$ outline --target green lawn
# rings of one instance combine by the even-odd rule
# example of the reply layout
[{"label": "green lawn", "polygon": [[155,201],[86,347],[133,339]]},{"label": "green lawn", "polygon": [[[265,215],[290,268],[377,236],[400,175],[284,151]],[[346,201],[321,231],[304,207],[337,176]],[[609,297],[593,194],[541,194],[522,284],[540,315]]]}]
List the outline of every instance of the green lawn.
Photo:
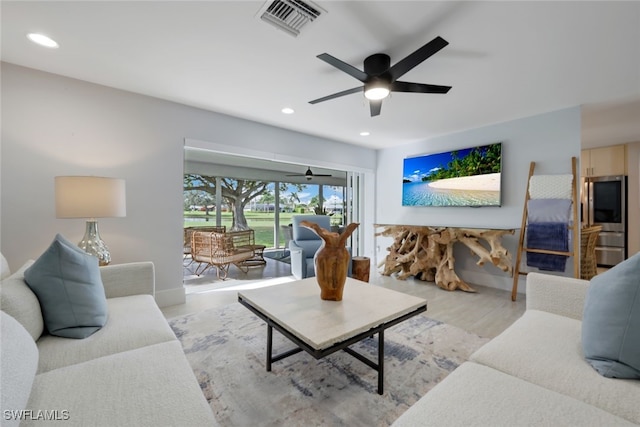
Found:
[{"label": "green lawn", "polygon": [[[268,249],[275,247],[274,240],[274,231],[275,219],[273,213],[261,212],[245,212],[249,227],[254,230],[255,244],[265,245]],[[203,212],[185,212],[185,216],[184,227],[189,226],[193,227],[202,226],[215,225],[216,218],[214,213],[208,216]],[[223,225],[230,229],[232,225],[232,214],[229,212],[223,212],[221,216]],[[280,225],[288,225],[291,221],[292,213],[280,213]],[[284,246],[285,242],[283,236],[281,236],[280,247]],[[193,216],[195,220],[188,220]],[[207,217],[209,220],[202,220]]]},{"label": "green lawn", "polygon": [[[249,227],[254,230],[256,244],[264,245],[269,249],[275,247],[274,240],[274,232],[275,220],[273,212],[245,212],[245,216],[247,220]],[[216,218],[215,211],[207,216],[205,212],[195,211],[184,212],[185,219],[184,224],[185,227],[191,227],[215,225]],[[221,215],[222,221],[221,225],[223,225],[230,229],[232,224],[232,213],[224,211]],[[298,213],[288,213],[284,212],[280,214],[280,225],[287,225],[291,223],[291,217]],[[281,236],[280,247],[285,245],[284,236]],[[340,220],[341,218],[336,217],[331,220]]]}]

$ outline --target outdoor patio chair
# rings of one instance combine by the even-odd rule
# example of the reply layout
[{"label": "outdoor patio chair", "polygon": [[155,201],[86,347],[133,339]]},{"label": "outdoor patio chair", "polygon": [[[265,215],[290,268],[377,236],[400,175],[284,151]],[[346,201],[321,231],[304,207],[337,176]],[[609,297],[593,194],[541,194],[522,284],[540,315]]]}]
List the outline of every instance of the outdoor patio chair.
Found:
[{"label": "outdoor patio chair", "polygon": [[[192,236],[195,231],[211,231],[220,232],[224,233],[226,230],[226,226],[191,226],[187,227],[184,227],[183,234],[183,267],[190,267],[194,262],[193,258],[191,255],[191,248]],[[188,264],[184,264],[187,260],[188,258],[189,260]]]},{"label": "outdoor patio chair", "polygon": [[225,232],[205,232],[197,230],[193,232],[191,243],[191,254],[194,261],[200,263],[195,273],[198,277],[211,267],[216,267],[218,278],[227,279],[229,268],[233,264],[245,273],[249,270],[245,261],[252,259],[255,255],[254,250],[255,246],[253,230],[248,230]]}]

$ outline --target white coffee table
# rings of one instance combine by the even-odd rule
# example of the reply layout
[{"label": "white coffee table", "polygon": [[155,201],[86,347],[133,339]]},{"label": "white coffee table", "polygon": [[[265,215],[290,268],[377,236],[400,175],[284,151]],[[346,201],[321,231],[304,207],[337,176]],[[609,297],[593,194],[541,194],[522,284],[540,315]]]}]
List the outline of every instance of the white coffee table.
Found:
[{"label": "white coffee table", "polygon": [[[325,301],[320,298],[320,289],[314,277],[283,284],[238,292],[238,301],[261,318],[267,323],[267,351],[266,370],[271,371],[271,364],[303,350],[318,359],[322,358],[339,350],[344,350],[378,372],[378,393],[383,394],[384,370],[384,330],[411,317],[427,310],[427,300],[373,285],[347,277],[342,301]],[[377,363],[352,350],[349,346],[378,333],[378,359]],[[299,347],[277,355],[272,354],[272,336],[274,328]]]}]

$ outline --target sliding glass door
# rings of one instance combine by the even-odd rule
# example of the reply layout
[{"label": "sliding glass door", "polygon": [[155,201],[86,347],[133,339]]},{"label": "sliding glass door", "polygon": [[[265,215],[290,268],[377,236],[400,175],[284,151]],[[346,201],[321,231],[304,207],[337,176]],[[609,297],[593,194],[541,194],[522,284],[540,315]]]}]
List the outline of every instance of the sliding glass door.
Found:
[{"label": "sliding glass door", "polygon": [[255,233],[255,242],[270,249],[286,248],[290,236],[291,217],[298,214],[318,214],[330,216],[332,228],[339,233],[345,224],[345,218],[353,215],[346,210],[354,204],[347,198],[354,190],[348,191],[347,185],[329,185],[310,183],[273,182],[249,180],[199,174],[184,174],[184,227],[225,226],[227,230],[253,229]]},{"label": "sliding glass door", "polygon": [[346,185],[344,189],[345,211],[344,218],[345,216],[344,225],[355,222],[361,224],[350,237],[350,245],[352,249],[352,256],[362,255],[364,252],[363,228],[364,222],[364,174],[357,172],[347,172]]}]

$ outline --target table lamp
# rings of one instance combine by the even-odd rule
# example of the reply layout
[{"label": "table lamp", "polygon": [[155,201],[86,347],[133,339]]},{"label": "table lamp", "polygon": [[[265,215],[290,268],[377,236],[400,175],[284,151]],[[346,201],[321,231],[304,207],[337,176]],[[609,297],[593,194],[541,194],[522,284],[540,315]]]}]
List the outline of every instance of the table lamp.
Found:
[{"label": "table lamp", "polygon": [[113,217],[126,217],[126,202],[125,179],[89,176],[57,176],[55,181],[56,218],[87,218],[85,234],[78,246],[86,252],[98,258],[100,265],[108,265],[112,259],[109,250],[99,234],[96,218]]}]

